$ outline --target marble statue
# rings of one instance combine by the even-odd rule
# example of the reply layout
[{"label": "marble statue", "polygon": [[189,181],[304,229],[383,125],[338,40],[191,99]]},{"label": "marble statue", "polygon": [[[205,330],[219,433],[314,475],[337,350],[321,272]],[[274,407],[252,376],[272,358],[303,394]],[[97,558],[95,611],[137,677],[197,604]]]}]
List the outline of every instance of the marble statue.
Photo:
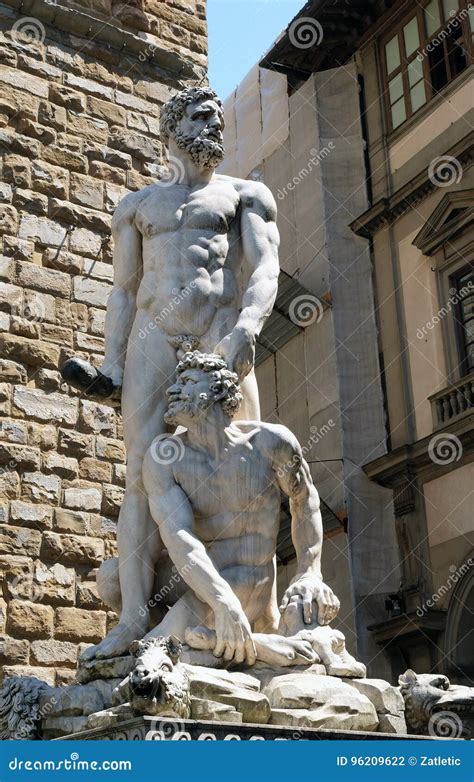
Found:
[{"label": "marble statue", "polygon": [[[167,408],[165,391],[173,380],[177,361],[190,348],[220,354],[239,377],[243,398],[239,417],[257,421],[260,416],[257,386],[254,371],[255,341],[274,305],[279,272],[275,201],[269,190],[261,183],[215,174],[215,168],[224,156],[222,129],[224,125],[222,105],[214,91],[206,87],[190,87],[176,94],[162,109],[160,129],[170,157],[170,177],[122,198],[111,223],[114,242],[114,286],[108,302],[105,325],[105,358],[100,369],[74,357],[62,367],[63,378],[82,391],[101,396],[121,388],[124,437],[127,454],[126,491],[117,526],[121,593],[121,614],[119,623],[99,645],[86,651],[86,656],[108,657],[126,653],[132,641],[145,635],[148,619],[139,611],[152,595],[154,570],[164,546],[157,525],[150,513],[142,476],[144,457],[154,438],[169,431],[164,415]],[[264,619],[274,623],[277,617],[276,596],[266,606],[273,613]]]}]

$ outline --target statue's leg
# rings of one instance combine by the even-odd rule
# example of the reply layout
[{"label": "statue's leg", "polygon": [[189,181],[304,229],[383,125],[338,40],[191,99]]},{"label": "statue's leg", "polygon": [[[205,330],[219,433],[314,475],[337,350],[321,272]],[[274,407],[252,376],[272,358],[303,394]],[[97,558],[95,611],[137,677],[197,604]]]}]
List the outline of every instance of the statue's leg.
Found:
[{"label": "statue's leg", "polygon": [[[119,573],[122,602],[120,621],[100,644],[85,650],[84,658],[117,656],[127,652],[132,641],[143,637],[148,628],[148,614],[145,609],[153,591],[155,576],[155,566],[163,549],[158,529],[149,512],[148,498],[143,485],[142,470],[144,457],[154,438],[169,431],[163,419],[167,404],[165,391],[175,379],[176,355],[167,338],[158,328],[145,331],[151,319],[144,314],[135,323],[128,347],[122,394],[123,429],[127,456],[126,490],[119,516],[117,538],[119,557]],[[142,340],[139,335],[141,331],[147,334]]]}]

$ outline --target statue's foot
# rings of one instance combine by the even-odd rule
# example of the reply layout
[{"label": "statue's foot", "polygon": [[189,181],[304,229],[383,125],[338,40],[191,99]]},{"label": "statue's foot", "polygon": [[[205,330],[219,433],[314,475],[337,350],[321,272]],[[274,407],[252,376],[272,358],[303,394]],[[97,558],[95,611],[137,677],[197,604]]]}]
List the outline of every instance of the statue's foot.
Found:
[{"label": "statue's foot", "polygon": [[112,380],[87,361],[74,357],[65,362],[60,369],[61,377],[70,385],[88,395],[98,396],[103,398],[110,397],[117,389]]},{"label": "statue's foot", "polygon": [[99,644],[90,647],[83,652],[80,659],[85,662],[95,659],[101,659],[121,656],[129,654],[129,648],[133,641],[144,636],[145,631],[139,628],[136,624],[130,625],[121,622],[115,626]]},{"label": "statue's foot", "polygon": [[193,628],[188,627],[185,632],[185,641],[192,649],[203,650],[213,650],[216,644],[216,632],[204,626],[198,626]]}]

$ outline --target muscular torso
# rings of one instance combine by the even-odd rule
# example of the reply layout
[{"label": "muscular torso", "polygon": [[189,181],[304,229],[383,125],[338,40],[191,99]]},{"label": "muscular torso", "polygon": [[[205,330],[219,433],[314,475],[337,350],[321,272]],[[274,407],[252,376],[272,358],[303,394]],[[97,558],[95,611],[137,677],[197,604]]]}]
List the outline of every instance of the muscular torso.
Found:
[{"label": "muscular torso", "polygon": [[194,515],[194,532],[207,548],[208,553],[218,570],[234,588],[244,588],[249,597],[255,597],[255,588],[268,594],[273,582],[273,563],[279,526],[280,492],[271,460],[260,442],[262,435],[254,426],[238,423],[239,428],[249,437],[248,443],[228,447],[217,467],[198,451],[185,449],[184,458],[173,466],[175,480],[182,488],[190,500]]},{"label": "muscular torso", "polygon": [[208,185],[191,188],[181,184],[166,186],[154,185],[147,190],[136,211],[135,224],[142,235],[143,259],[143,277],[138,291],[137,302],[138,311],[146,311],[147,316],[156,319],[159,327],[169,335],[188,333],[201,336],[209,329],[217,310],[225,309],[227,318],[237,320],[240,303],[241,246],[240,235],[240,207],[239,180],[215,176]]}]

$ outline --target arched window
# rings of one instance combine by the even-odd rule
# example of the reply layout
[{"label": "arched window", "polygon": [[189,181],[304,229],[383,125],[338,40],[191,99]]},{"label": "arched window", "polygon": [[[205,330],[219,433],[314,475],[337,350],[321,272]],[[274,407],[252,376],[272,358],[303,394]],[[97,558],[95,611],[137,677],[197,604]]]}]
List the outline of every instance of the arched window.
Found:
[{"label": "arched window", "polygon": [[474,680],[474,550],[458,570],[462,574],[454,590],[448,607],[445,642],[445,649],[448,674],[453,682],[473,686]]}]

